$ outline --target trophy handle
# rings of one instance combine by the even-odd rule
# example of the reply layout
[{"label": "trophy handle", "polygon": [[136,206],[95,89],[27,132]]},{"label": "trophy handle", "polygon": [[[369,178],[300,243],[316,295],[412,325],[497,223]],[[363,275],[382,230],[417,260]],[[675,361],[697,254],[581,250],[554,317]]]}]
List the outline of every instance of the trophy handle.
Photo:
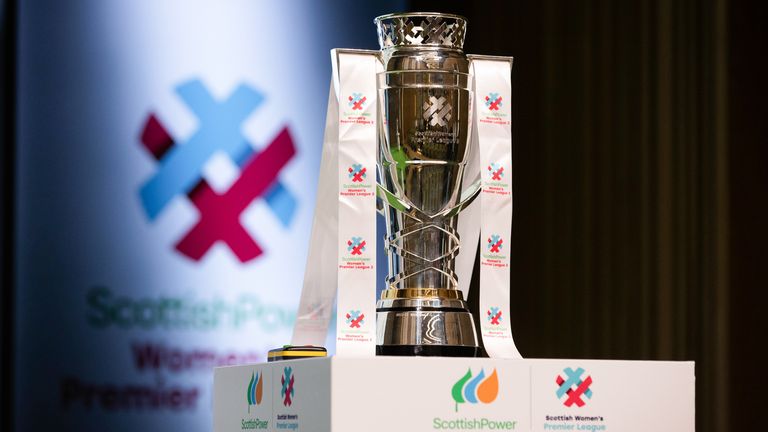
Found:
[{"label": "trophy handle", "polygon": [[[414,210],[412,206],[401,199],[394,194],[387,190],[385,186],[377,182],[377,193],[378,197],[382,199],[384,203],[395,209],[404,213],[410,213]],[[382,207],[381,211],[385,210]]]},{"label": "trophy handle", "polygon": [[468,187],[462,192],[459,203],[454,207],[446,210],[434,216],[434,218],[440,217],[444,217],[448,218],[457,215],[461,211],[469,206],[479,195],[482,189],[482,182],[480,178],[478,178]]},{"label": "trophy handle", "polygon": [[[449,218],[454,216],[467,207],[478,197],[482,189],[482,182],[479,177],[468,187],[463,191],[459,203],[455,206],[430,217],[401,199],[391,192],[383,185],[377,182],[377,195],[387,205],[401,212],[408,214],[418,220],[425,222],[438,218]],[[384,212],[383,206],[377,211]]]}]

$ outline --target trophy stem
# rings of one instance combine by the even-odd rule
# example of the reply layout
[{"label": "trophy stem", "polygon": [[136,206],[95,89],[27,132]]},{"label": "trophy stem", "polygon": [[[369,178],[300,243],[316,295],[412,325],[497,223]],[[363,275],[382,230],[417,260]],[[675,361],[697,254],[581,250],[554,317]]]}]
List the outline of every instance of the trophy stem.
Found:
[{"label": "trophy stem", "polygon": [[390,271],[389,288],[383,291],[381,298],[377,303],[377,355],[422,356],[450,356],[473,357],[478,355],[477,340],[473,318],[460,291],[454,270],[455,258],[459,249],[459,236],[455,229],[457,217],[443,218],[424,222],[391,208],[387,213],[388,228],[392,233],[387,240]]}]

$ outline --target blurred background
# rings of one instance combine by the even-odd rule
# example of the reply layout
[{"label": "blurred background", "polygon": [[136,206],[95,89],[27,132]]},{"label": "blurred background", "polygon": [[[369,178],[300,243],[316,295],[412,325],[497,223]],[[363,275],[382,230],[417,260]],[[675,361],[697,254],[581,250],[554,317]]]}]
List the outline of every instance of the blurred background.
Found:
[{"label": "blurred background", "polygon": [[[330,75],[329,49],[336,47],[377,49],[373,17],[391,11],[426,10],[459,13],[469,18],[466,53],[513,55],[514,214],[512,252],[512,329],[524,357],[543,357],[697,361],[697,431],[757,430],[765,401],[763,357],[767,272],[768,123],[765,108],[766,8],[734,0],[520,1],[495,2],[391,1],[100,1],[1,0],[0,91],[2,257],[0,430],[210,431],[212,366],[263,361],[266,350],[288,341],[299,294],[314,203]],[[248,168],[271,172],[276,182],[267,191],[250,190],[221,204],[237,210],[232,217],[202,228],[198,220],[214,215],[193,193],[207,187],[224,196]],[[205,156],[171,168],[162,157],[180,143],[240,133],[243,139],[225,148],[214,139]],[[277,168],[258,166],[253,157],[283,133],[288,133],[297,153]],[[166,176],[186,178],[171,189],[158,186]],[[142,405],[126,402],[140,394]]]}]

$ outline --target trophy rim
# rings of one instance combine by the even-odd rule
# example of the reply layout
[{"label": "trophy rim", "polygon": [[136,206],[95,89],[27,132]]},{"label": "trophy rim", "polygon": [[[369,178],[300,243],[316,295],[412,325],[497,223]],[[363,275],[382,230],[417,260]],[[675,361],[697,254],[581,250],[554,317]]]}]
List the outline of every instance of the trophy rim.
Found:
[{"label": "trophy rim", "polygon": [[418,16],[429,16],[449,18],[463,20],[466,26],[467,18],[461,15],[448,13],[436,12],[400,12],[398,13],[393,13],[381,15],[374,18],[374,23],[378,24],[382,21],[395,18],[400,18]]}]

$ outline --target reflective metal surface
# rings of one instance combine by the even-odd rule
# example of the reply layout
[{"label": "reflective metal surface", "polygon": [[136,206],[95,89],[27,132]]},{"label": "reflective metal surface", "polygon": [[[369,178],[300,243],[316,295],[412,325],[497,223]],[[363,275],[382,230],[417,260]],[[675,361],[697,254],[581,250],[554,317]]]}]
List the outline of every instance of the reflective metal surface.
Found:
[{"label": "reflective metal surface", "polygon": [[462,50],[466,29],[466,18],[457,15],[425,12],[427,13],[407,13],[391,14],[378,17],[376,21],[380,45],[383,51],[392,47],[415,46],[433,46],[444,49],[445,48]]},{"label": "reflective metal surface", "polygon": [[388,299],[384,298],[377,302],[377,308],[380,310],[407,308],[419,309],[426,308],[441,308],[462,309],[466,309],[466,303],[462,300],[459,299],[455,300],[435,298],[417,298],[395,299]]},{"label": "reflective metal surface", "polygon": [[475,331],[470,313],[466,311],[389,311],[377,313],[377,345],[437,345],[476,346],[475,339]]},{"label": "reflective metal surface", "polygon": [[462,181],[468,156],[472,119],[472,92],[468,60],[462,51],[466,22],[458,15],[422,14],[397,14],[377,18],[384,70],[376,77],[379,96],[379,172],[388,206],[386,210],[389,277],[388,286],[377,305],[379,344],[434,344],[478,346],[472,318],[460,294],[454,267],[459,248],[459,238],[456,228],[458,210],[476,195],[461,197]]},{"label": "reflective metal surface", "polygon": [[385,290],[382,294],[382,299],[394,299],[417,298],[426,298],[435,297],[441,299],[456,299],[461,300],[461,292],[456,290],[437,288],[409,288],[407,289],[393,289]]}]

